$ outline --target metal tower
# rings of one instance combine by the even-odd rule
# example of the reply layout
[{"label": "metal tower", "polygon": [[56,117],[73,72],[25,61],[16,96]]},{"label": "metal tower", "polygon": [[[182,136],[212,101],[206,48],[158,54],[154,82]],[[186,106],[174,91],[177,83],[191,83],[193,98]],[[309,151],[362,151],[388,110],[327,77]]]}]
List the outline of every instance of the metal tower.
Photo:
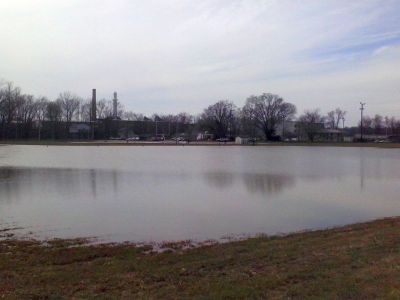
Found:
[{"label": "metal tower", "polygon": [[118,115],[118,105],[117,92],[114,92],[113,107],[113,118],[116,119],[117,119]]}]

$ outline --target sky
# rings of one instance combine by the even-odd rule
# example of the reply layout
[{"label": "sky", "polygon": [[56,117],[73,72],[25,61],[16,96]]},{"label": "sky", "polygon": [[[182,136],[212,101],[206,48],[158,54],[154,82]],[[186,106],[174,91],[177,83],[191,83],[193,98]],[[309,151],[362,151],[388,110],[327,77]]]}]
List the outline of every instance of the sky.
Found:
[{"label": "sky", "polygon": [[114,90],[118,92],[120,102],[129,110],[150,115],[154,113],[176,113],[184,111],[195,114],[219,100],[230,100],[240,107],[250,95],[258,95],[265,92],[277,94],[297,106],[299,115],[305,110],[319,108],[323,114],[338,107],[347,111],[346,123],[353,126],[358,122],[360,101],[366,102],[365,115],[379,114],[400,117],[400,0],[394,0],[205,0],[170,0],[166,1],[102,0],[0,0],[0,79],[13,82],[26,93],[55,99],[60,92],[70,91],[84,98],[90,98],[92,88],[96,88],[99,98],[112,98]]}]

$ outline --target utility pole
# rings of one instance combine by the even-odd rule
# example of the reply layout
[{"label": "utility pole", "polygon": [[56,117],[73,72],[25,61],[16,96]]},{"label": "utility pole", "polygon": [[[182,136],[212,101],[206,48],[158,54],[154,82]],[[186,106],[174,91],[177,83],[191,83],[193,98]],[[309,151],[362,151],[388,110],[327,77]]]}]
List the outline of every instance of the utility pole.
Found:
[{"label": "utility pole", "polygon": [[39,116],[38,127],[38,138],[39,142],[41,139],[41,125],[42,127],[41,121]]},{"label": "utility pole", "polygon": [[176,118],[176,135],[175,133],[176,144],[178,144],[178,118]]},{"label": "utility pole", "polygon": [[360,102],[361,108],[360,106],[361,116],[361,126],[360,131],[361,135],[360,137],[362,143],[363,140],[363,112],[365,108],[363,107],[367,104],[366,103]]},{"label": "utility pole", "polygon": [[345,129],[345,119],[343,116],[342,119],[343,129]]},{"label": "utility pole", "polygon": [[97,120],[97,106],[96,93],[96,89],[92,89],[92,93],[91,112],[91,117],[90,121],[91,125],[91,139],[94,140],[95,136],[95,124]]}]

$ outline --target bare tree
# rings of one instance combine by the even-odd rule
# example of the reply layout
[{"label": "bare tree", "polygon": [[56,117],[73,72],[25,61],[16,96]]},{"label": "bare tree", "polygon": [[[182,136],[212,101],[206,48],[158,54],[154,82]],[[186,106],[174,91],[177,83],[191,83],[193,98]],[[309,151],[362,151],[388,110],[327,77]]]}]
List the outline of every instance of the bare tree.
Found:
[{"label": "bare tree", "polygon": [[246,122],[252,123],[264,133],[266,140],[272,140],[275,134],[276,127],[279,122],[292,118],[296,112],[296,108],[293,104],[286,102],[278,95],[267,93],[265,93],[259,96],[250,96],[247,100],[242,110],[242,117],[248,121]]},{"label": "bare tree", "polygon": [[15,87],[14,88],[13,83],[9,82],[6,84],[5,95],[5,107],[7,124],[10,124],[16,117],[16,115],[18,103],[17,99],[20,97],[21,91],[19,87]]},{"label": "bare tree", "polygon": [[41,140],[42,123],[46,116],[47,110],[48,102],[47,98],[43,97],[39,97],[36,101],[36,116],[38,123],[38,139]]},{"label": "bare tree", "polygon": [[389,133],[393,135],[394,134],[395,134],[396,127],[396,123],[398,123],[398,122],[395,117],[390,117],[386,116],[385,119],[386,134],[388,135]]},{"label": "bare tree", "polygon": [[[373,120],[368,116],[364,116],[362,120],[363,120],[362,125],[363,123],[363,132],[368,133],[366,134],[371,134],[373,130],[371,129],[373,129],[372,124],[373,126]],[[361,127],[361,122],[359,122],[358,126]]]},{"label": "bare tree", "polygon": [[13,82],[6,82],[1,90],[0,97],[0,115],[2,138],[9,138],[11,135],[11,129],[13,121],[16,121],[18,113],[18,108],[21,104],[21,91],[19,87],[14,87]]},{"label": "bare tree", "polygon": [[106,99],[99,99],[101,100],[97,101],[97,117],[100,119],[104,119],[109,116],[107,114],[106,116],[107,110],[107,106],[110,104],[108,104]]},{"label": "bare tree", "polygon": [[61,103],[58,101],[51,101],[47,103],[46,113],[46,117],[49,121],[54,122],[60,122],[62,119],[62,110]]},{"label": "bare tree", "polygon": [[341,108],[336,108],[336,109],[331,111],[327,113],[326,121],[329,128],[334,129],[338,129],[339,127],[340,121],[345,117],[346,113],[346,111],[339,109]]},{"label": "bare tree", "polygon": [[381,115],[377,114],[376,114],[372,120],[372,125],[375,134],[381,134],[381,133],[383,126],[383,117]]},{"label": "bare tree", "polygon": [[[22,138],[29,138],[33,126],[33,122],[36,117],[37,111],[36,101],[32,95],[20,95],[17,100],[17,113],[16,120],[17,118],[16,129],[16,138],[18,133],[18,130],[22,130]],[[18,125],[18,124],[21,124],[20,129]]]},{"label": "bare tree", "polygon": [[184,124],[190,124],[194,122],[194,116],[190,114],[185,112],[182,112],[177,115],[177,122]]},{"label": "bare tree", "polygon": [[[104,105],[102,116],[103,114],[103,118],[112,118],[114,117],[113,112],[113,101],[109,100],[110,101],[105,101],[105,107]],[[122,119],[124,112],[124,107],[119,101],[117,104],[117,117]]]},{"label": "bare tree", "polygon": [[52,122],[51,126],[51,130],[52,138],[55,139],[59,129],[59,123],[61,122],[62,118],[62,105],[61,101],[57,100],[56,101],[52,101],[47,103],[46,114],[46,118],[51,122]]},{"label": "bare tree", "polygon": [[79,109],[77,110],[78,116],[78,120],[82,122],[89,122],[91,119],[91,108],[92,108],[90,99],[86,99],[88,100],[81,100],[80,103]]},{"label": "bare tree", "polygon": [[205,109],[201,116],[200,120],[202,127],[206,128],[214,133],[218,137],[227,137],[233,127],[237,110],[236,106],[231,101],[225,100],[221,100]]},{"label": "bare tree", "polygon": [[80,102],[79,98],[76,96],[67,91],[60,94],[57,100],[58,100],[61,105],[62,112],[63,118],[67,123],[71,122],[74,115],[77,109],[79,108]]},{"label": "bare tree", "polygon": [[6,90],[2,88],[0,90],[0,125],[1,123],[2,135],[4,139],[5,124],[6,120]]},{"label": "bare tree", "polygon": [[132,111],[126,111],[125,113],[124,111],[123,118],[124,120],[133,121],[143,121],[144,119],[144,118],[143,114],[131,112]]},{"label": "bare tree", "polygon": [[306,135],[309,141],[313,142],[314,141],[317,134],[323,129],[324,125],[324,118],[320,113],[319,109],[315,109],[317,110],[308,111],[310,110],[305,111],[303,115],[300,116],[298,120],[299,121],[298,125],[299,127],[298,129],[302,132],[301,133]]}]

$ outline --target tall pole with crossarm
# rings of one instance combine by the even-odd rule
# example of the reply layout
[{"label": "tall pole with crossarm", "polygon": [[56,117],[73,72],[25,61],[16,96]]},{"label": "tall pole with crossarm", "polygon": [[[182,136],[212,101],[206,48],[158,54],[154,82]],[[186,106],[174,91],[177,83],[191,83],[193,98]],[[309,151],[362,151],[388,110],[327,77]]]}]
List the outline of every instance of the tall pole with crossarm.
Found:
[{"label": "tall pole with crossarm", "polygon": [[360,137],[362,143],[363,140],[363,112],[365,108],[363,107],[367,104],[366,103],[360,102],[361,108],[360,106],[361,115],[361,119],[360,126],[361,124],[360,133]]}]

